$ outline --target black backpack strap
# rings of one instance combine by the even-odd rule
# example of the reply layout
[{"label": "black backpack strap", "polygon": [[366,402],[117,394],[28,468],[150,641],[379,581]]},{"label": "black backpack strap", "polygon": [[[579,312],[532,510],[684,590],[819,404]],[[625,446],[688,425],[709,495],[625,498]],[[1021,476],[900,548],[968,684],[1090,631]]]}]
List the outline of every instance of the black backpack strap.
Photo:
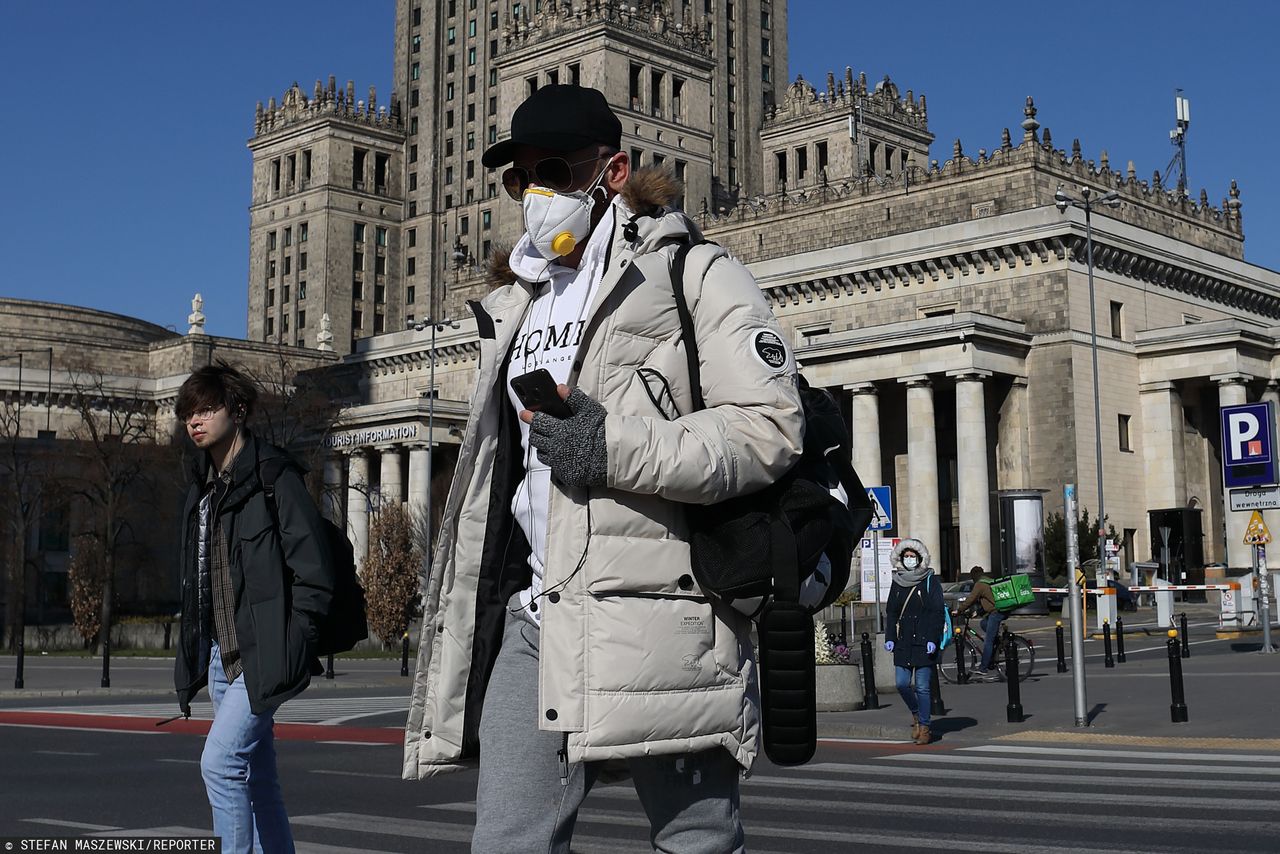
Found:
[{"label": "black backpack strap", "polygon": [[704,240],[682,242],[678,247],[671,264],[671,283],[676,306],[681,325],[689,376],[691,394],[693,398],[695,412],[705,408],[705,402],[701,390],[699,353],[697,347],[695,330],[684,287],[684,274],[688,255],[692,248],[711,242]]}]

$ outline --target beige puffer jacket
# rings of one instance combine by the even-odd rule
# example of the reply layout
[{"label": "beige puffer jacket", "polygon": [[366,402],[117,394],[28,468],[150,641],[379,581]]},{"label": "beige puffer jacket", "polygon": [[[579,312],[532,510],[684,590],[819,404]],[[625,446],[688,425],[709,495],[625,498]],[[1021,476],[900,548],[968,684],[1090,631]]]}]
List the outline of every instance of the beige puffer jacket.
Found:
[{"label": "beige puffer jacket", "polygon": [[[725,748],[747,769],[758,751],[759,711],[757,679],[746,618],[704,594],[692,576],[682,502],[709,503],[765,487],[788,469],[801,452],[803,424],[792,353],[757,284],[743,266],[712,245],[694,248],[686,263],[686,292],[696,328],[706,409],[693,413],[668,264],[679,242],[699,238],[684,214],[661,214],[655,207],[669,202],[675,186],[665,173],[642,170],[634,174],[623,195],[631,210],[658,214],[637,216],[630,240],[620,215],[601,285],[591,307],[570,382],[604,405],[607,416],[608,482],[605,488],[552,488],[544,588],[540,640],[540,728],[564,732],[570,762]],[[530,285],[509,279],[475,307],[482,346],[478,380],[424,598],[424,618],[406,733],[403,776],[412,779],[477,764],[480,706],[502,631],[506,597],[519,588],[526,553],[509,512],[513,487],[522,474],[514,412],[505,390],[505,359],[531,297]],[[666,378],[678,412],[664,414],[659,407],[661,378]]]}]

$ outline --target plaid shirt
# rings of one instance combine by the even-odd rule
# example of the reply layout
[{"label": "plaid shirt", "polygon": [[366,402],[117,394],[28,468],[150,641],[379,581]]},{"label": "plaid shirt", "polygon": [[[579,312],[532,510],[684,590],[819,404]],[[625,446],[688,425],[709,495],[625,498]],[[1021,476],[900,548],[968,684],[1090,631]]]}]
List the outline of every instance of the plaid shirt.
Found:
[{"label": "plaid shirt", "polygon": [[208,520],[207,527],[200,533],[211,561],[209,567],[212,591],[213,638],[218,641],[223,667],[229,683],[243,672],[235,627],[235,613],[236,597],[225,534],[214,514],[218,505],[230,486],[229,475],[215,479],[211,471],[205,494],[201,501],[200,517]]}]

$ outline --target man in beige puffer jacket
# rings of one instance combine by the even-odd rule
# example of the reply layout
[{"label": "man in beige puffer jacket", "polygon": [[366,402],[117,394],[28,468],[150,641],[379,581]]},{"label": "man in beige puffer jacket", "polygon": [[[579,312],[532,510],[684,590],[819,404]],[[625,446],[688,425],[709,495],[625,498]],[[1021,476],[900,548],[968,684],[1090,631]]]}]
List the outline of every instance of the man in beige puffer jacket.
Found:
[{"label": "man in beige puffer jacket", "polygon": [[[701,238],[686,215],[667,209],[679,188],[665,171],[633,171],[621,146],[621,127],[599,92],[571,85],[540,88],[512,117],[512,137],[484,153],[486,167],[515,163],[503,173],[504,188],[523,203],[526,234],[495,272],[496,290],[473,307],[482,344],[477,384],[425,591],[423,626],[406,734],[403,772],[406,780],[479,765],[474,852],[568,851],[577,807],[600,775],[628,770],[651,822],[655,849],[681,853],[745,851],[738,811],[738,776],[754,762],[760,742],[757,676],[746,618],[702,591],[691,573],[684,504],[707,504],[763,488],[787,471],[801,452],[803,420],[792,353],[758,286],[744,267],[713,245],[695,247],[688,256],[684,284],[696,332],[705,409],[694,412],[669,265],[678,246]],[[550,370],[573,415],[564,419],[525,410],[510,385],[511,378],[537,368]]]}]

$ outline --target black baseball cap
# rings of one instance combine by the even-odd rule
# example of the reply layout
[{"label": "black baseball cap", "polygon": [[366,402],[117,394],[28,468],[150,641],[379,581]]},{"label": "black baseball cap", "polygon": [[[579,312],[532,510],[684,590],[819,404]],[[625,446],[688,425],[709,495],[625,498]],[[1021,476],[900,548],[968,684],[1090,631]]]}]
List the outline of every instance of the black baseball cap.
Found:
[{"label": "black baseball cap", "polygon": [[609,106],[603,94],[596,89],[566,84],[557,84],[541,87],[517,107],[512,117],[510,137],[489,147],[482,156],[482,164],[487,168],[494,168],[513,162],[517,146],[525,145],[563,152],[572,152],[594,144],[604,145],[617,149],[621,148],[622,124]]}]

